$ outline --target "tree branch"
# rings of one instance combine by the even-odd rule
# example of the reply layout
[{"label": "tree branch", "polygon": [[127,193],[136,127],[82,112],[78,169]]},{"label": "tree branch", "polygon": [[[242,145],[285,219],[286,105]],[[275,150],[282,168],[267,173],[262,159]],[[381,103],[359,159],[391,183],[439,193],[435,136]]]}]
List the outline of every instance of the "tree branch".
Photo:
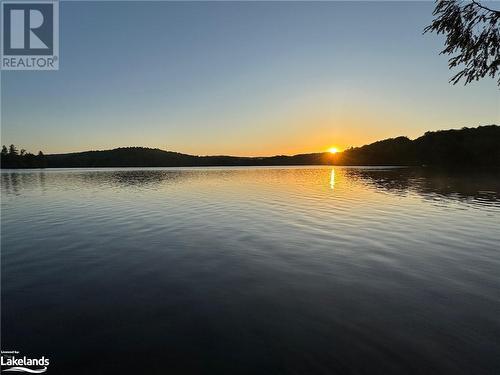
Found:
[{"label": "tree branch", "polygon": [[490,12],[494,13],[498,15],[500,15],[500,11],[492,9],[489,8],[483,5],[475,0],[472,0],[472,3],[476,5],[478,7]]}]

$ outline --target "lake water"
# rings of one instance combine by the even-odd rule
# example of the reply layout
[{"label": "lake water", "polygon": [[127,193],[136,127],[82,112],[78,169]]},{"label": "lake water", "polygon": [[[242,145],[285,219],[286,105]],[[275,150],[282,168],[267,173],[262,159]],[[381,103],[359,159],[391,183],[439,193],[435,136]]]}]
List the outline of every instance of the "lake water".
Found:
[{"label": "lake water", "polygon": [[19,350],[22,355],[50,357],[49,374],[403,374],[500,374],[500,175],[496,172],[435,172],[425,169],[387,168],[298,167],[294,168],[117,169],[1,171],[2,350]]}]

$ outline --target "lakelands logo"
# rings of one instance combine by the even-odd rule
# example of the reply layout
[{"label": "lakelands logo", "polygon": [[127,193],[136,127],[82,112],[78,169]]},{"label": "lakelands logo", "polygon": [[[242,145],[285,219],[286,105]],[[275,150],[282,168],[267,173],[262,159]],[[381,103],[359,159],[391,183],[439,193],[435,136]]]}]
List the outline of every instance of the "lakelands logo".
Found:
[{"label": "lakelands logo", "polygon": [[41,1],[1,1],[2,36],[1,57],[0,65],[3,70],[57,70],[59,66],[59,5],[57,1],[39,0]]},{"label": "lakelands logo", "polygon": [[19,372],[32,373],[37,374],[46,372],[48,368],[49,364],[49,359],[44,356],[37,358],[30,358],[26,356],[20,356],[19,351],[1,351],[1,355],[0,359],[1,363],[1,372]]}]

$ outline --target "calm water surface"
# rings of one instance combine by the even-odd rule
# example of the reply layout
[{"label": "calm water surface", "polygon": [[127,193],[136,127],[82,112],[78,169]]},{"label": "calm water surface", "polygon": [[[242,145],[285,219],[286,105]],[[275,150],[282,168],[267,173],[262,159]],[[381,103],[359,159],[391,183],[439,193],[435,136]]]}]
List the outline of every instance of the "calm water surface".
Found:
[{"label": "calm water surface", "polygon": [[396,374],[500,374],[500,177],[497,172],[471,173],[448,173],[406,168],[300,168],[140,169],[1,171],[2,349],[50,357],[49,374],[371,374],[375,373]]}]

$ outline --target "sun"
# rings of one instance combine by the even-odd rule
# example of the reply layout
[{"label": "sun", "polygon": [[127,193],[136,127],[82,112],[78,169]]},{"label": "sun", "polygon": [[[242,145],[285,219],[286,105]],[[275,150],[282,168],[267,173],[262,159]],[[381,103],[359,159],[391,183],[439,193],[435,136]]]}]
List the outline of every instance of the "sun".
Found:
[{"label": "sun", "polygon": [[335,154],[339,152],[338,148],[334,147],[332,147],[328,149],[328,152],[332,154]]}]

